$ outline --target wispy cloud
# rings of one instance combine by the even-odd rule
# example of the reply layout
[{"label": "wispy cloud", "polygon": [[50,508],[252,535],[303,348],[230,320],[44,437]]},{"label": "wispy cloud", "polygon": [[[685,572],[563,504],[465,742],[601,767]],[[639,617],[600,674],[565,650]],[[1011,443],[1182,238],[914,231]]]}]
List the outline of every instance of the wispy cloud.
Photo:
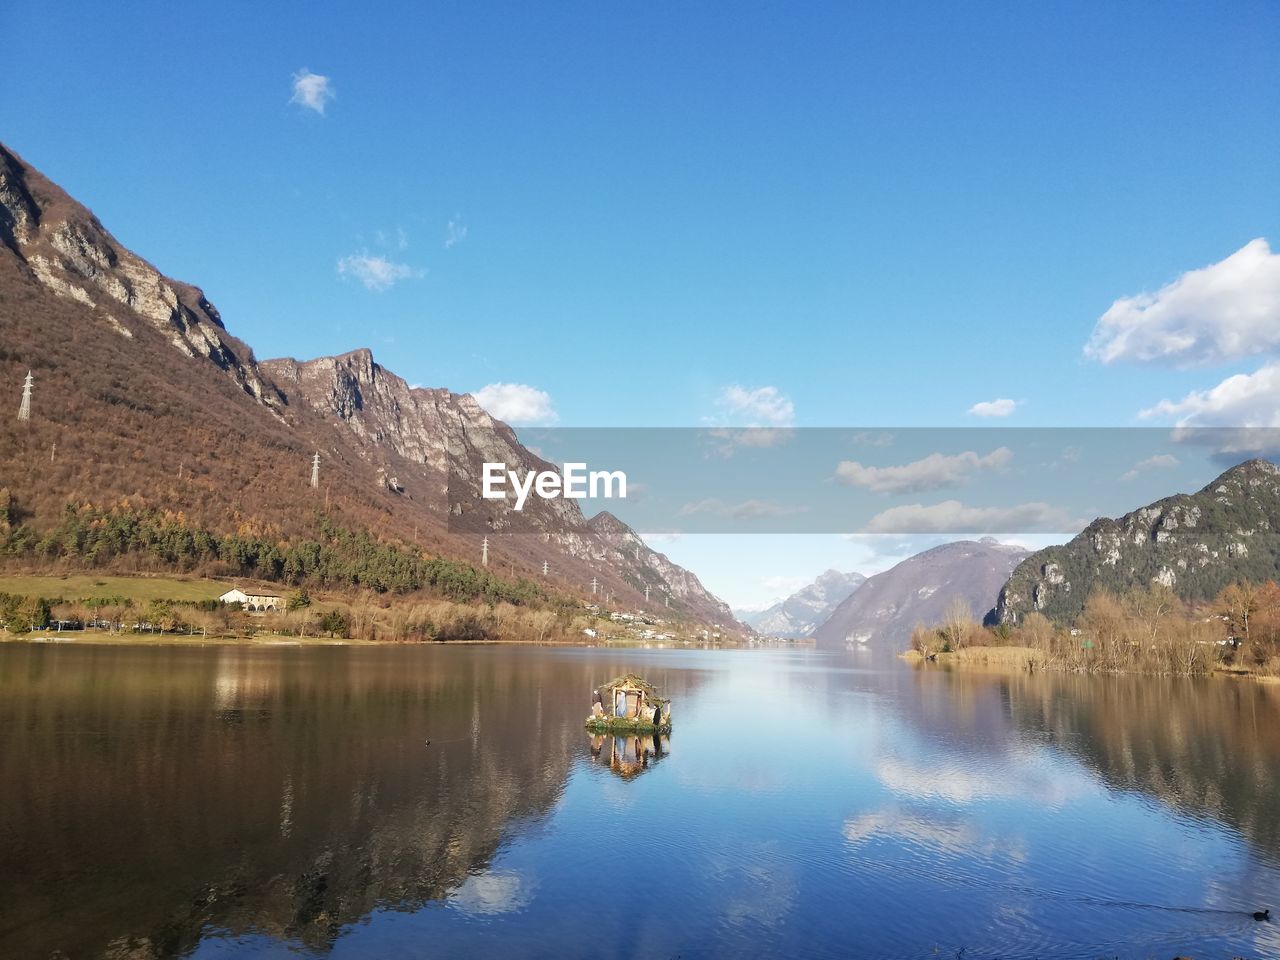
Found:
[{"label": "wispy cloud", "polygon": [[854,444],[878,448],[892,446],[896,439],[893,433],[882,430],[857,431],[851,439]]},{"label": "wispy cloud", "polygon": [[380,230],[376,231],[375,238],[377,245],[385,248],[403,251],[409,247],[409,239],[407,231],[402,227],[397,227],[394,231]]},{"label": "wispy cloud", "polygon": [[1177,457],[1171,454],[1163,454],[1149,457],[1137,462],[1134,467],[1126,472],[1119,478],[1123,481],[1131,481],[1137,478],[1141,473],[1155,469],[1168,469],[1178,466],[1180,462]]},{"label": "wispy cloud", "polygon": [[1010,416],[1017,408],[1018,402],[1012,399],[1004,398],[975,403],[967,411],[968,415],[986,418],[1001,418]]},{"label": "wispy cloud", "polygon": [[881,467],[864,465],[857,461],[843,461],[836,467],[836,478],[841,484],[867,489],[875,493],[888,494],[919,492],[957,486],[978,472],[1004,468],[1011,462],[1014,453],[1006,447],[1001,447],[985,455],[972,451],[951,455],[936,453],[907,464]]},{"label": "wispy cloud", "polygon": [[528,385],[511,383],[491,383],[472,394],[481,407],[493,417],[513,425],[544,425],[556,422],[558,416],[549,393]]},{"label": "wispy cloud", "polygon": [[1030,502],[1007,507],[981,507],[967,506],[955,499],[932,505],[917,504],[892,507],[872,517],[865,528],[868,533],[978,533],[1061,532],[1078,529],[1080,521],[1073,521],[1061,510],[1042,502]]},{"label": "wispy cloud", "polygon": [[293,75],[293,93],[290,102],[321,115],[325,115],[327,104],[335,98],[336,94],[329,77],[311,72],[306,67]]},{"label": "wispy cloud", "polygon": [[748,427],[789,427],[794,423],[795,408],[790,398],[774,386],[747,388],[736,383],[722,388],[715,405],[728,413],[731,420]]},{"label": "wispy cloud", "polygon": [[757,499],[751,499],[735,503],[726,502],[717,498],[707,498],[702,500],[684,504],[678,513],[682,516],[690,516],[702,514],[727,517],[738,520],[782,517],[804,512],[809,508],[802,506],[781,504],[773,501]]},{"label": "wispy cloud", "polygon": [[445,234],[444,245],[445,249],[450,249],[466,240],[469,230],[466,224],[459,218],[456,217],[451,219],[447,222]]},{"label": "wispy cloud", "polygon": [[337,263],[337,269],[340,276],[357,278],[369,291],[384,292],[402,280],[418,276],[421,272],[406,264],[394,262],[382,256],[362,253],[340,258]]},{"label": "wispy cloud", "polygon": [[1229,362],[1280,348],[1280,254],[1273,254],[1266,240],[1259,237],[1218,263],[1187,272],[1155,292],[1117,299],[1098,321],[1085,349],[1085,355],[1105,363],[1127,361],[1189,367]]}]

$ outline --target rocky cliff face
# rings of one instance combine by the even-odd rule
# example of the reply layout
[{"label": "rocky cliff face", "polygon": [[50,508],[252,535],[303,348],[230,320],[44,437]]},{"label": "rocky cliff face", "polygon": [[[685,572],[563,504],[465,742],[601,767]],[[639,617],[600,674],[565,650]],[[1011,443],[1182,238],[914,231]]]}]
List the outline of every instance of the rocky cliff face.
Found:
[{"label": "rocky cliff face", "polygon": [[846,600],[812,633],[819,646],[840,647],[849,643],[891,648],[905,644],[916,624],[933,625],[940,622],[948,608],[957,598],[966,603],[975,618],[981,618],[991,609],[1011,571],[1028,552],[988,537],[978,541],[957,541],[922,552],[869,579]]},{"label": "rocky cliff face", "polygon": [[868,579],[857,572],[845,573],[829,569],[810,584],[783,600],[762,611],[740,615],[739,619],[763,635],[778,637],[806,637],[827,620],[837,607]]},{"label": "rocky cliff face", "polygon": [[1232,468],[1195,494],[1172,496],[1115,519],[1099,518],[1066,544],[1032,553],[1015,569],[1002,590],[995,614],[1000,622],[1013,623],[1035,610],[1060,623],[1071,622],[1080,614],[1090,593],[1099,589],[1121,592],[1155,583],[1165,584],[1186,600],[1209,599],[1228,584],[1246,579],[1257,581],[1280,577],[1280,468],[1267,460],[1251,460]]},{"label": "rocky cliff face", "polygon": [[123,338],[132,339],[139,324],[147,324],[161,333],[175,350],[189,358],[199,357],[211,361],[248,393],[270,408],[281,403],[277,392],[258,374],[249,349],[227,333],[217,311],[198,288],[165,278],[153,266],[121,246],[91,213],[11,152],[0,145],[0,241],[16,255],[34,280],[59,297],[86,306],[92,322],[104,324]]},{"label": "rocky cliff face", "polygon": [[[480,495],[481,465],[495,461],[522,471],[554,468],[522,445],[512,429],[483,410],[472,396],[441,389],[412,388],[401,378],[376,362],[368,349],[302,362],[290,359],[269,360],[260,364],[294,408],[303,406],[355,437],[363,457],[376,467],[380,482],[408,494],[445,519],[453,530],[481,535],[509,533],[510,515]],[[710,622],[733,623],[731,611],[690,573],[649,548],[638,534],[611,514],[601,513],[588,523],[575,500],[530,498],[524,507],[519,532],[502,541],[505,550],[524,555],[535,569],[546,558],[549,568],[564,575],[568,560],[582,582],[597,576],[615,591],[630,590],[629,601],[636,601],[650,587],[650,608],[657,610],[669,595],[679,610]]]}]

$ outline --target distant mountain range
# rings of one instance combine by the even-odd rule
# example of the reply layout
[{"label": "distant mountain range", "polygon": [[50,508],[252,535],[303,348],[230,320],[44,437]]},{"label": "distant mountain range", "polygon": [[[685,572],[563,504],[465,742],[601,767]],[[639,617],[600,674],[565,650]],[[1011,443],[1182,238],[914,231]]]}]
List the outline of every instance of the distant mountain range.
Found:
[{"label": "distant mountain range", "polygon": [[1028,553],[1025,549],[986,537],[978,541],[956,541],[927,550],[867,579],[814,630],[812,636],[821,647],[843,647],[850,643],[876,648],[898,649],[905,644],[916,624],[932,625],[940,623],[946,610],[958,598],[966,604],[975,618],[981,619],[991,610],[1011,572]]},{"label": "distant mountain range", "polygon": [[1098,518],[1068,543],[1040,550],[1020,562],[1001,593],[994,616],[1001,622],[1012,623],[1035,610],[1062,624],[1076,619],[1091,592],[1102,589],[1118,592],[1162,582],[1185,600],[1208,600],[1225,586],[1246,579],[1256,582],[1280,577],[1280,468],[1269,461],[1254,459],[1231,468],[1196,493],[1171,496],[1114,519]]},{"label": "distant mountain range", "polygon": [[[510,427],[488,415],[470,395],[411,387],[363,349],[333,357],[258,362],[250,348],[228,332],[219,313],[197,287],[168,278],[113,237],[93,214],[12,152],[0,145],[0,378],[17,410],[18,390],[28,369],[36,378],[31,421],[19,424],[10,413],[0,418],[0,453],[9,505],[2,520],[24,525],[38,535],[71,503],[153,510],[218,533],[248,531],[284,542],[313,533],[322,510],[389,543],[479,563],[481,537],[489,536],[491,572],[540,579],[557,589],[583,597],[594,577],[601,595],[628,606],[660,607],[706,622],[733,623],[731,611],[690,573],[648,548],[636,534],[612,516],[589,523],[573,500],[531,500],[524,513],[530,533],[508,532],[498,505],[479,496],[480,462],[497,460],[519,469],[551,467],[522,445]],[[321,454],[321,489],[309,487],[310,461],[316,450]]]},{"label": "distant mountain range", "polygon": [[832,569],[821,574],[816,580],[782,600],[761,611],[734,611],[738,619],[764,636],[806,638],[831,615],[838,605],[846,599],[866,581],[866,577],[857,572],[843,573]]}]

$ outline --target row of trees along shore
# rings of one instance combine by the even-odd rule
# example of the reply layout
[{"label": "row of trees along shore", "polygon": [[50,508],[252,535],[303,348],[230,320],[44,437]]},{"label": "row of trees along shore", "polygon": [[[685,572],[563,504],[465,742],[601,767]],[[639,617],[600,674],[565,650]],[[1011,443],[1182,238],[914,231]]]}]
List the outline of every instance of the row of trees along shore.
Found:
[{"label": "row of trees along shore", "polygon": [[322,515],[315,519],[315,537],[285,540],[245,532],[220,534],[193,525],[180,513],[133,508],[126,504],[105,508],[89,505],[67,505],[57,522],[45,530],[0,518],[0,556],[19,563],[101,570],[125,569],[186,573],[209,578],[240,577],[279,583],[400,594],[426,590],[451,601],[523,604],[555,600],[541,584],[526,578],[504,579],[464,562],[424,555],[415,547],[381,542],[365,532],[345,529]]},{"label": "row of trees along shore", "polygon": [[[469,563],[424,554],[414,546],[379,541],[366,532],[343,528],[321,514],[314,519],[315,536],[283,540],[252,532],[220,533],[199,527],[180,513],[135,506],[125,501],[108,507],[69,503],[53,525],[37,527],[27,521],[20,507],[7,494],[0,503],[0,561],[21,568],[77,569],[188,574],[208,578],[244,578],[298,587],[284,612],[251,616],[232,605],[161,600],[139,605],[120,597],[52,598],[0,595],[0,623],[11,633],[42,629],[59,621],[134,626],[149,632],[198,633],[223,636],[259,633],[388,641],[513,639],[539,641],[580,639],[585,622],[577,602],[527,578],[504,579]],[[342,598],[323,609],[309,602],[308,587]]]},{"label": "row of trees along shore", "polygon": [[1138,672],[1197,675],[1221,669],[1280,676],[1280,585],[1269,580],[1261,584],[1244,582],[1228,586],[1211,602],[1191,603],[1181,600],[1168,587],[1157,584],[1120,594],[1099,590],[1090,596],[1080,617],[1072,625],[1056,625],[1036,611],[1025,616],[1017,625],[986,626],[976,621],[964,600],[953,602],[941,623],[933,627],[916,626],[911,638],[911,649],[927,658],[940,654],[955,654],[957,660],[1013,662],[1030,669],[1040,668],[1087,672]]},{"label": "row of trees along shore", "polygon": [[338,602],[313,603],[306,589],[290,595],[283,612],[246,613],[239,602],[154,600],[140,603],[120,595],[67,599],[0,593],[0,627],[15,636],[35,631],[97,629],[117,633],[200,635],[208,637],[246,637],[272,635],[289,637],[340,638],[386,642],[521,640],[535,642],[562,642],[581,639],[586,616],[571,605],[542,606],[462,603],[441,599],[407,599],[379,602],[367,597]]}]

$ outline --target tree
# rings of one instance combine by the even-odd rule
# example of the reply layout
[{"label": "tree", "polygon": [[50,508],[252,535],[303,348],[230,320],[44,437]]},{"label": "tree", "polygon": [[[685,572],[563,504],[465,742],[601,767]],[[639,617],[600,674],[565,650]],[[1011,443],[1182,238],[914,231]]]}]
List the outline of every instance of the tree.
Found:
[{"label": "tree", "polygon": [[346,616],[339,610],[335,608],[327,611],[321,615],[319,622],[319,630],[329,633],[330,638],[347,631],[348,623]]},{"label": "tree", "polygon": [[1229,585],[1221,591],[1216,600],[1216,606],[1229,625],[1233,638],[1248,651],[1252,619],[1258,611],[1261,598],[1259,591],[1247,580],[1240,583]]},{"label": "tree", "polygon": [[968,601],[957,595],[949,603],[943,616],[943,620],[938,632],[943,641],[943,651],[947,652],[960,649],[964,645],[972,619],[972,613]]},{"label": "tree", "polygon": [[304,609],[310,606],[312,601],[308,591],[304,586],[291,595],[287,602],[287,610],[294,611]]}]

